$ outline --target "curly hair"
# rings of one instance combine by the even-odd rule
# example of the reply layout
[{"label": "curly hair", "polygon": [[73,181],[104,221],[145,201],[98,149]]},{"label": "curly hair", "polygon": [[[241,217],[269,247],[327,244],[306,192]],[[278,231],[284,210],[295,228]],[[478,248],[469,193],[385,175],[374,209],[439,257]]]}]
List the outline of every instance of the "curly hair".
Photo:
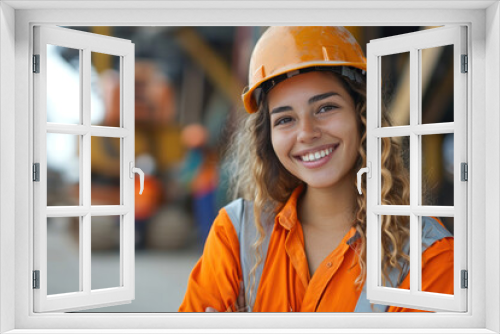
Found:
[{"label": "curly hair", "polygon": [[[266,95],[260,103],[258,112],[247,115],[240,119],[241,125],[234,134],[228,148],[228,159],[231,172],[230,186],[232,199],[240,197],[253,202],[254,218],[258,238],[253,245],[257,261],[250,272],[251,282],[250,287],[245,287],[249,293],[251,301],[255,286],[255,271],[263,259],[261,247],[265,237],[264,223],[272,223],[261,221],[264,213],[276,214],[283,207],[295,188],[304,183],[286,170],[277,158],[272,145],[270,118]],[[380,204],[385,205],[394,204],[409,205],[409,173],[403,162],[401,143],[395,138],[381,138],[381,175],[382,183]],[[381,221],[382,267],[382,282],[384,286],[389,278],[389,272],[394,268],[399,269],[400,280],[403,270],[401,263],[409,262],[409,256],[403,252],[403,247],[409,236],[409,218],[401,216],[382,216]],[[366,165],[366,85],[357,83],[337,74],[331,73],[340,79],[344,87],[353,99],[358,120],[358,129],[361,137],[357,160],[353,168],[357,171]],[[356,288],[361,288],[366,277],[366,182],[362,182],[363,195],[357,197],[355,209],[356,216],[353,225],[360,237],[360,241],[355,249],[360,269],[360,273],[355,282]],[[381,122],[382,126],[391,126],[385,107],[383,105]],[[357,180],[353,178],[353,189],[357,188]],[[392,287],[397,282],[391,282]]]}]

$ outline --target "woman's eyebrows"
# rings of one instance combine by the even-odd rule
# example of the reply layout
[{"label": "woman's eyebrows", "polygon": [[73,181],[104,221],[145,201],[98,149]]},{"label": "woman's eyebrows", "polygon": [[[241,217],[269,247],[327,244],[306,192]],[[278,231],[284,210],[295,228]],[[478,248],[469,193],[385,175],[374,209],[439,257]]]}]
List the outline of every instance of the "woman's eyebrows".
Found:
[{"label": "woman's eyebrows", "polygon": [[[309,105],[314,103],[332,96],[342,96],[338,93],[334,92],[329,92],[317,95],[316,95],[312,97],[307,101]],[[282,106],[273,109],[270,114],[274,114],[290,110],[292,110],[293,109],[289,106]]]},{"label": "woman's eyebrows", "polygon": [[312,97],[309,99],[308,104],[312,104],[318,101],[322,100],[331,96],[335,96],[336,95],[340,96],[341,95],[335,92],[328,92],[326,93],[320,94]]},{"label": "woman's eyebrows", "polygon": [[282,112],[291,110],[293,109],[289,106],[282,106],[280,107],[275,108],[271,111],[270,115],[275,114]]}]

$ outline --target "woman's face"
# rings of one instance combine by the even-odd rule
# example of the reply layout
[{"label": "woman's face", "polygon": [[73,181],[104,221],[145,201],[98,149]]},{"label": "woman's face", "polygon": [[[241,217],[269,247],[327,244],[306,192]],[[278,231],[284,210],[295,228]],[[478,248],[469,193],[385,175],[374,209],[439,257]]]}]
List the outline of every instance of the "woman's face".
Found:
[{"label": "woman's face", "polygon": [[318,188],[334,187],[340,183],[350,182],[351,172],[357,159],[360,140],[354,102],[338,78],[330,73],[313,71],[295,76],[285,80],[272,89],[268,95],[272,145],[279,160],[288,171],[311,187]]}]

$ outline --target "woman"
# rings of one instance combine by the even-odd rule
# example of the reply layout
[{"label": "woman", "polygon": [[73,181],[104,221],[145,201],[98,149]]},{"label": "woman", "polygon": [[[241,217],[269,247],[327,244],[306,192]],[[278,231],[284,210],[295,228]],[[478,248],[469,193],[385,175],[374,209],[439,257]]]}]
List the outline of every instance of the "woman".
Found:
[{"label": "woman", "polygon": [[[250,63],[249,88],[242,96],[249,117],[233,142],[232,155],[235,193],[243,198],[231,203],[219,212],[206,243],[203,255],[191,273],[186,294],[179,311],[225,311],[246,310],[270,312],[304,311],[337,312],[412,311],[405,308],[370,304],[363,288],[366,277],[366,196],[357,194],[356,172],[366,165],[366,88],[365,81],[366,61],[358,44],[346,29],[339,27],[271,27],[262,36],[254,49]],[[422,291],[453,294],[453,238],[436,219],[425,217],[423,221]],[[382,282],[385,286],[409,289],[409,223],[406,217],[384,216],[382,220]],[[390,138],[384,138],[382,144],[382,204],[409,204],[409,177],[402,161],[400,144]],[[390,126],[387,116],[382,115],[382,126]]]}]

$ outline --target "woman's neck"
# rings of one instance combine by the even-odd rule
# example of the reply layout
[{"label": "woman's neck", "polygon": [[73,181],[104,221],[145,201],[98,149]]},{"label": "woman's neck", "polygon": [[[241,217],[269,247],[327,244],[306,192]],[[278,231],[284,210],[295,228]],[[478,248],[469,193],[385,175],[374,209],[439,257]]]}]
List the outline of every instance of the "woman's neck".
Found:
[{"label": "woman's neck", "polygon": [[298,205],[298,213],[299,221],[304,225],[309,225],[325,231],[334,231],[346,233],[352,224],[355,217],[356,191],[352,183],[352,179],[346,177],[340,184],[336,184],[334,188],[314,188],[306,186],[303,195],[300,197]]}]

